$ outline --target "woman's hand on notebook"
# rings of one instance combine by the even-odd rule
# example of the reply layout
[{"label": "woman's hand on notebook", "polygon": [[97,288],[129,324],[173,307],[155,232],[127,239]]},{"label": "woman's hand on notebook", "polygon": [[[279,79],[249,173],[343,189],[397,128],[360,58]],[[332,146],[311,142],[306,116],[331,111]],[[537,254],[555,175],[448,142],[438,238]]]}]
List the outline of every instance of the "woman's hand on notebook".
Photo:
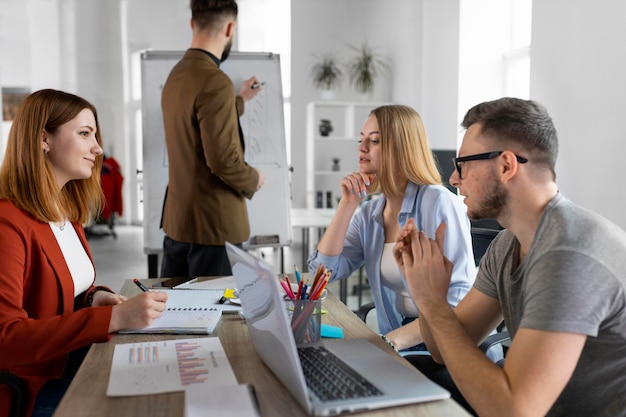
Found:
[{"label": "woman's hand on notebook", "polygon": [[160,291],[151,291],[142,293],[123,302],[123,303],[113,306],[109,327],[109,333],[115,332],[120,330],[145,328],[151,324],[154,319],[161,317],[166,308],[167,293]]},{"label": "woman's hand on notebook", "polygon": [[125,296],[118,294],[105,291],[98,291],[94,293],[93,298],[92,307],[95,307],[111,305],[116,305],[121,303],[127,300]]}]

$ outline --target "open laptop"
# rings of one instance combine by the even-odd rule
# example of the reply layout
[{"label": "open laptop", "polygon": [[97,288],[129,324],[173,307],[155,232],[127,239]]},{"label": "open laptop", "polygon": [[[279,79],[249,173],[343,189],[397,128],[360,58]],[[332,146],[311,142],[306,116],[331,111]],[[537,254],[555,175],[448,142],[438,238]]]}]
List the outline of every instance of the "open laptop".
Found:
[{"label": "open laptop", "polygon": [[[310,415],[326,416],[447,398],[449,393],[417,371],[407,367],[367,340],[357,339],[328,339],[316,345],[296,346],[284,301],[277,277],[263,261],[227,242],[226,247],[252,343],[255,349],[264,362]],[[321,353],[324,358],[323,363],[328,366],[336,366],[331,359],[333,355],[350,368],[348,375],[336,379],[342,381],[355,379],[360,391],[365,391],[367,395],[354,398],[322,398],[339,393],[339,389],[326,389],[330,386],[328,382],[317,383],[312,381],[311,371],[300,364],[308,361],[299,356],[304,353]],[[323,375],[329,375],[335,372],[326,370]]]}]

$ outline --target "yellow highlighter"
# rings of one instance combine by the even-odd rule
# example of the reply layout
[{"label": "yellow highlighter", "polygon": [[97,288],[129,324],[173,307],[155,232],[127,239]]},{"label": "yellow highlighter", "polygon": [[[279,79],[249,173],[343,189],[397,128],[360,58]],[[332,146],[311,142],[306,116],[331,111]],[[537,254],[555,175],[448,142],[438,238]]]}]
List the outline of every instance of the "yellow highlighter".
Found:
[{"label": "yellow highlighter", "polygon": [[236,291],[236,289],[226,288],[223,294],[223,295],[218,302],[220,303],[218,304],[223,304],[229,299],[233,299],[237,298]]}]

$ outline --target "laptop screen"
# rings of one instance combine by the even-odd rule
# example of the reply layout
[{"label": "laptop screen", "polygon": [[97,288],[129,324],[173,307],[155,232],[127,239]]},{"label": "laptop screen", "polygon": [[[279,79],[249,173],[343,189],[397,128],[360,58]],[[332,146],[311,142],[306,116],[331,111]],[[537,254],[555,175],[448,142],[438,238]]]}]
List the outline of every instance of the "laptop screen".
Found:
[{"label": "laptop screen", "polygon": [[307,392],[288,316],[285,303],[282,297],[277,277],[263,261],[226,242],[226,246],[243,311],[253,346],[264,362],[302,404],[306,404]]}]

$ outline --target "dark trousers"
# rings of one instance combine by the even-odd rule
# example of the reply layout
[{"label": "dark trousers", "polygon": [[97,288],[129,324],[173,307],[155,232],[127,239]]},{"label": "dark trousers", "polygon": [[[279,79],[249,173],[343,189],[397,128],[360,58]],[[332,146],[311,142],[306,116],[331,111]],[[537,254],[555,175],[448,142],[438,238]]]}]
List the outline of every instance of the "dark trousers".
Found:
[{"label": "dark trousers", "polygon": [[414,355],[408,354],[403,357],[406,359],[431,380],[450,392],[452,398],[470,413],[475,416],[477,415],[459,391],[447,370],[445,366],[437,364],[430,355]]},{"label": "dark trousers", "polygon": [[47,381],[39,392],[37,396],[31,417],[51,417],[54,413],[56,409],[82,362],[90,347],[88,346],[69,353],[65,369],[62,378]]},{"label": "dark trousers", "polygon": [[[232,275],[231,269],[225,246],[217,246],[179,242],[165,235],[163,244],[164,254],[162,262],[161,277],[187,277],[210,276],[225,276]],[[241,248],[242,244],[235,245]]]}]

